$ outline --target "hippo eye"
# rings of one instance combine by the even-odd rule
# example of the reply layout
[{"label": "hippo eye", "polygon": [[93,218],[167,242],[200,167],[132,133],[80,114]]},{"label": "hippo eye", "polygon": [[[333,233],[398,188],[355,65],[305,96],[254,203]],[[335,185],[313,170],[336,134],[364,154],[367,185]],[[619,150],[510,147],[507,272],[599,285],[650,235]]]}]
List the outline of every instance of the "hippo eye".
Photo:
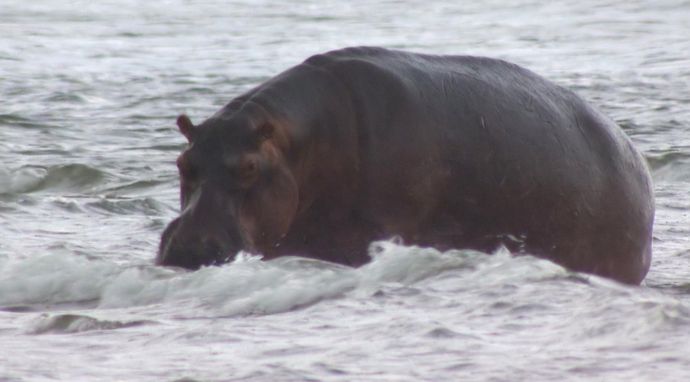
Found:
[{"label": "hippo eye", "polygon": [[258,174],[259,170],[259,164],[257,159],[252,157],[246,157],[248,158],[243,158],[240,162],[238,167],[239,173],[240,178],[246,181],[250,182],[254,180]]},{"label": "hippo eye", "polygon": [[189,162],[182,157],[179,157],[176,162],[180,176],[188,180],[193,180],[196,176],[197,171],[189,164]]}]

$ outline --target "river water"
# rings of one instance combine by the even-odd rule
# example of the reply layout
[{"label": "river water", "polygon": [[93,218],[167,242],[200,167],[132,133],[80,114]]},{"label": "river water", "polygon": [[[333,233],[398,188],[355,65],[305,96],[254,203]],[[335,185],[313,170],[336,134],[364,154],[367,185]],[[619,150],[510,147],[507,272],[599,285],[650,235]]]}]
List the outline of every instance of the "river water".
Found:
[{"label": "river water", "polygon": [[[690,1],[440,1],[234,0],[102,1],[0,0],[0,381],[460,381],[577,380],[682,381],[690,377]],[[376,45],[435,53],[488,55],[519,63],[579,93],[618,122],[644,154],[653,170],[657,209],[652,270],[641,287],[624,286],[601,278],[569,272],[549,262],[499,251],[493,255],[459,250],[444,252],[383,242],[371,245],[372,262],[358,270],[294,257],[265,262],[246,256],[229,265],[188,272],[152,266],[161,230],[178,213],[176,158],[184,143],[173,122],[184,111],[197,123],[242,92],[315,53],[351,45]]]}]

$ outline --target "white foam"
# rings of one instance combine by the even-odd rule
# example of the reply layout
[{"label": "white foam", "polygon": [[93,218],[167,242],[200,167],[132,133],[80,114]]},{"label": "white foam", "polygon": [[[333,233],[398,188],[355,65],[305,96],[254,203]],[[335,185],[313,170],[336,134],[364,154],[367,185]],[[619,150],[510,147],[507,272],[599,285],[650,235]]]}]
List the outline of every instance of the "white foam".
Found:
[{"label": "white foam", "polygon": [[6,306],[40,304],[54,304],[92,300],[99,298],[104,286],[119,272],[119,268],[116,264],[100,261],[91,261],[85,258],[77,256],[53,255],[44,255],[20,259],[9,259],[0,264],[0,306]]},{"label": "white foam", "polygon": [[193,317],[204,316],[225,316],[278,313],[351,293],[364,296],[374,293],[384,285],[394,284],[409,285],[451,270],[464,273],[459,277],[466,278],[473,283],[488,282],[507,277],[546,277],[563,274],[564,270],[556,265],[531,258],[515,262],[507,251],[491,256],[478,252],[453,250],[444,252],[433,249],[402,245],[388,241],[373,243],[370,249],[372,262],[357,269],[320,261],[295,257],[284,257],[269,261],[258,261],[258,257],[240,256],[236,262],[220,267],[206,267],[194,272],[150,266],[130,267],[73,256],[51,255],[16,261],[8,261],[0,265],[0,306],[10,306],[40,304],[55,304],[93,300],[102,309],[141,307],[154,307],[172,312],[177,316]]},{"label": "white foam", "polygon": [[453,250],[442,252],[433,248],[426,248],[414,246],[407,246],[391,241],[381,241],[372,243],[369,249],[369,253],[373,261],[359,270],[362,285],[373,285],[383,282],[397,282],[405,284],[410,284],[447,270],[462,268],[474,268],[478,262],[485,261],[486,255],[480,252],[468,250]]}]

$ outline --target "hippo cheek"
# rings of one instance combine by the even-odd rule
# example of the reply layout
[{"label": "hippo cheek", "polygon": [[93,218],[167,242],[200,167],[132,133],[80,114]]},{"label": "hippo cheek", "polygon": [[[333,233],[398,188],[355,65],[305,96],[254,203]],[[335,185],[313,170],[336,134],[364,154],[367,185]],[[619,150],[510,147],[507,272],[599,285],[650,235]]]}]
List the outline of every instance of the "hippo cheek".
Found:
[{"label": "hippo cheek", "polygon": [[247,197],[240,208],[239,221],[250,242],[251,246],[263,254],[268,255],[288,232],[297,212],[299,197],[297,186],[290,176],[273,181],[270,187],[261,188]]}]

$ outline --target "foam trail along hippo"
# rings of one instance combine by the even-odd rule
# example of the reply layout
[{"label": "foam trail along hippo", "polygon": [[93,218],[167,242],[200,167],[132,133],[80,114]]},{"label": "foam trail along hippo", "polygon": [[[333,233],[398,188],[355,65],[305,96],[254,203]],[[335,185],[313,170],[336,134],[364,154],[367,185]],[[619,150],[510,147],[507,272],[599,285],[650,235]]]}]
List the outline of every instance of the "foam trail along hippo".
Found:
[{"label": "foam trail along hippo", "polygon": [[238,97],[197,127],[183,114],[176,123],[190,144],[177,160],[180,174],[182,213],[164,230],[156,263],[192,269],[231,261],[239,250],[262,254],[266,260],[285,255],[299,255],[355,266],[368,262],[367,248],[372,241],[398,236],[407,244],[445,248],[470,248],[489,252],[500,246],[549,259],[570,269],[638,285],[650,267],[654,207],[651,179],[645,162],[621,128],[574,93],[516,65],[497,59],[467,56],[438,56],[359,46],[316,55]]}]

